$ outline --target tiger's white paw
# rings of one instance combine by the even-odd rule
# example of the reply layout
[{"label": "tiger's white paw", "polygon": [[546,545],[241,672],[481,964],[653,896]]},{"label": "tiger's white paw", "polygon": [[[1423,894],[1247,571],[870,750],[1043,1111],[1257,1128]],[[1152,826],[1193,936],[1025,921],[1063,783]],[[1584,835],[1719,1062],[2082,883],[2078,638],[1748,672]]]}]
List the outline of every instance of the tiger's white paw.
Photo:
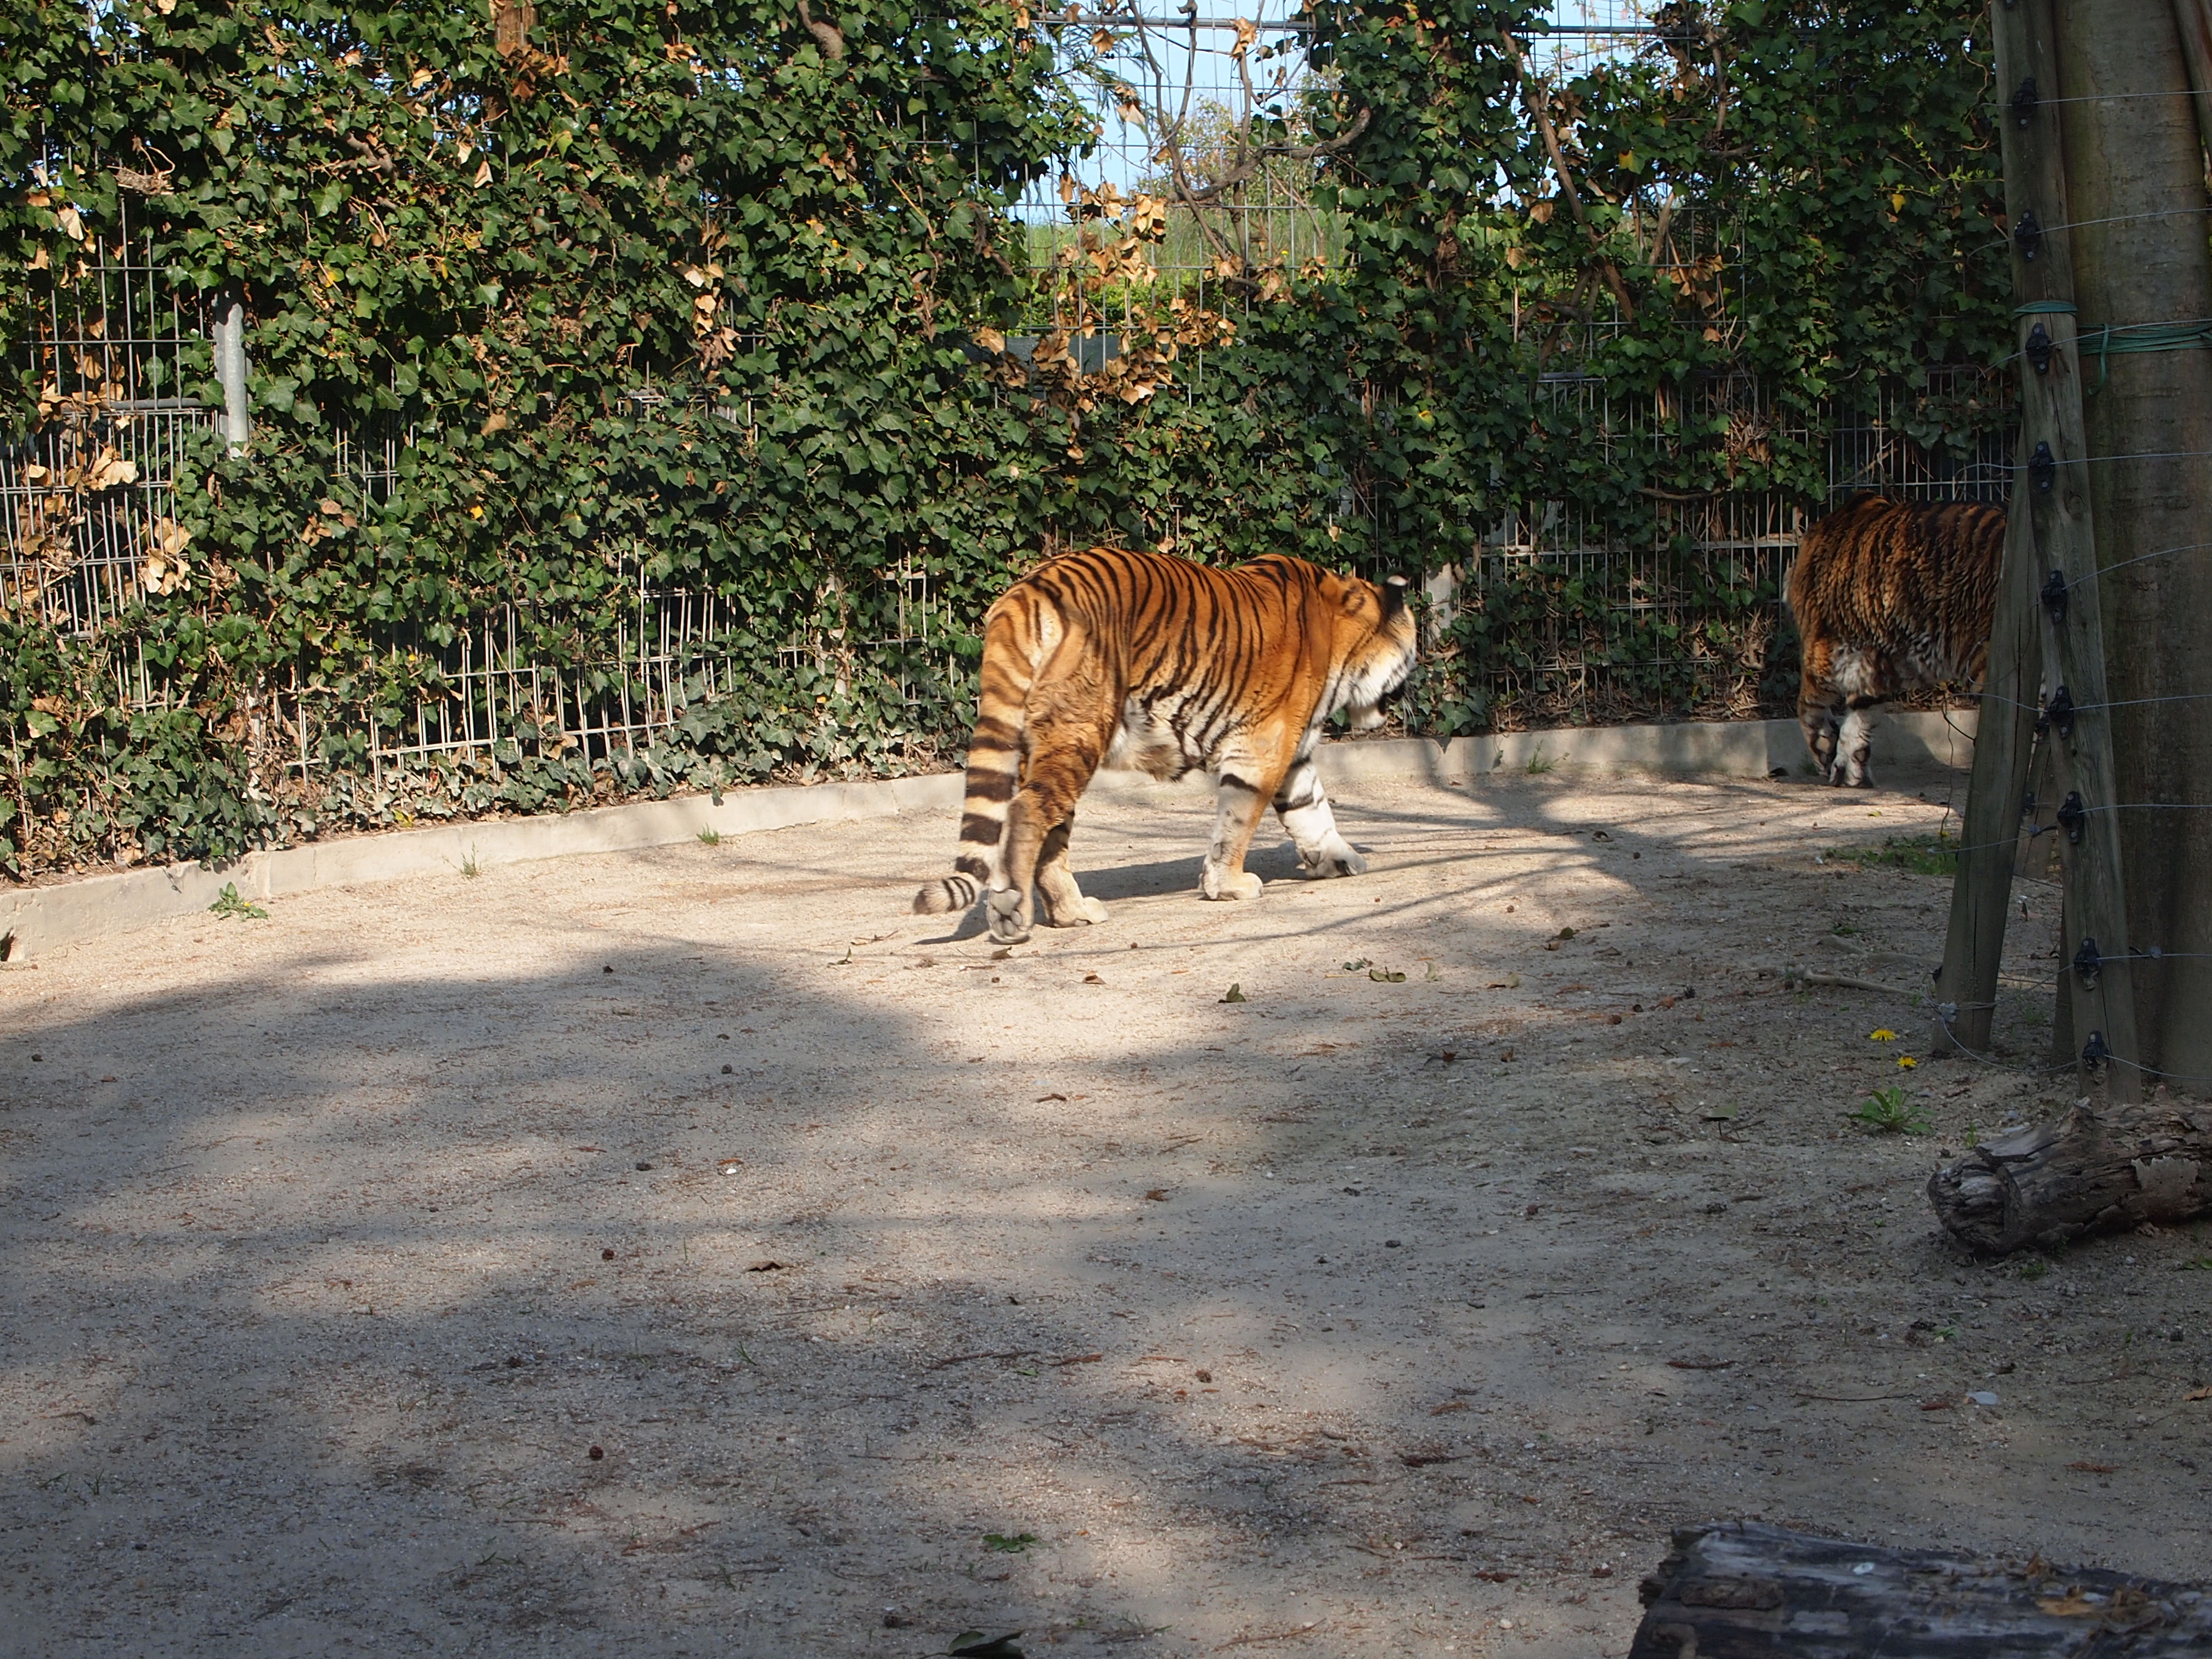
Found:
[{"label": "tiger's white paw", "polygon": [[1207,900],[1252,900],[1260,896],[1264,888],[1263,881],[1252,872],[1241,871],[1231,875],[1209,863],[1205,869],[1202,880],[1202,894]]},{"label": "tiger's white paw", "polygon": [[1300,866],[1304,872],[1317,878],[1326,878],[1366,873],[1369,867],[1366,859],[1340,838],[1334,838],[1310,852],[1300,849]]},{"label": "tiger's white paw", "polygon": [[1104,923],[1109,918],[1109,912],[1103,903],[1093,898],[1083,896],[1073,907],[1062,908],[1048,905],[1047,924],[1054,927],[1073,927]]},{"label": "tiger's white paw", "polygon": [[1023,894],[1011,889],[993,890],[988,896],[987,910],[990,938],[996,943],[1008,945],[1027,942],[1032,935]]}]

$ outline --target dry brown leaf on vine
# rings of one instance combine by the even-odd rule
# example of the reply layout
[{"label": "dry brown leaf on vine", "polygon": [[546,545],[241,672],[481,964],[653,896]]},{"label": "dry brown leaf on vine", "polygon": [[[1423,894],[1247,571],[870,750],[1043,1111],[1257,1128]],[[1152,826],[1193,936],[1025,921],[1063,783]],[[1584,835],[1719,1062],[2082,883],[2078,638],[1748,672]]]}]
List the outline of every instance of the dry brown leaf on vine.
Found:
[{"label": "dry brown leaf on vine", "polygon": [[1242,17],[1234,19],[1236,36],[1231,50],[1232,58],[1242,58],[1256,40],[1257,29],[1255,24]]},{"label": "dry brown leaf on vine", "polygon": [[1556,201],[1550,198],[1534,204],[1529,210],[1529,218],[1535,223],[1545,224],[1549,222],[1556,209]]},{"label": "dry brown leaf on vine", "polygon": [[1072,204],[1076,197],[1078,186],[1072,174],[1064,173],[1060,179],[1059,194],[1063,204]]},{"label": "dry brown leaf on vine", "polygon": [[87,464],[82,472],[82,487],[91,491],[100,491],[136,482],[138,469],[135,461],[118,456],[111,447],[103,447],[93,460]]},{"label": "dry brown leaf on vine", "polygon": [[1005,336],[998,330],[987,326],[976,328],[974,336],[976,343],[985,350],[995,356],[1004,354],[1006,349]]},{"label": "dry brown leaf on vine", "polygon": [[169,519],[158,517],[149,527],[150,550],[142,568],[143,586],[157,596],[166,596],[184,586],[188,578],[188,566],[184,553],[191,538],[190,530]]},{"label": "dry brown leaf on vine", "polygon": [[1091,40],[1091,45],[1094,52],[1102,56],[1110,53],[1114,49],[1116,43],[1116,37],[1111,29],[1102,27],[1095,29]]},{"label": "dry brown leaf on vine", "polygon": [[1164,198],[1140,192],[1133,200],[1129,210],[1131,230],[1135,236],[1150,240],[1159,240],[1164,237],[1167,221],[1167,205]]}]

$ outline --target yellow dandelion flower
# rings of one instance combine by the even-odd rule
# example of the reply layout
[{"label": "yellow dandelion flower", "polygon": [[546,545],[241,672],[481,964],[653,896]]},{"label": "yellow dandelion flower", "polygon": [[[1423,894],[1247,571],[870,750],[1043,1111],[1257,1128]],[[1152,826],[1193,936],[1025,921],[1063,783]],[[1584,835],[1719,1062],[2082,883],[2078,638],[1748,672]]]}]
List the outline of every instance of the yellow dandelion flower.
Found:
[{"label": "yellow dandelion flower", "polygon": [[1886,1042],[1896,1040],[1899,1034],[1885,1027],[1877,1029],[1869,1033],[1869,1040],[1876,1042]]},{"label": "yellow dandelion flower", "polygon": [[1918,1063],[1916,1058],[1910,1055],[1902,1055],[1898,1058],[1897,1063],[1899,1068],[1906,1070],[1916,1068]]}]

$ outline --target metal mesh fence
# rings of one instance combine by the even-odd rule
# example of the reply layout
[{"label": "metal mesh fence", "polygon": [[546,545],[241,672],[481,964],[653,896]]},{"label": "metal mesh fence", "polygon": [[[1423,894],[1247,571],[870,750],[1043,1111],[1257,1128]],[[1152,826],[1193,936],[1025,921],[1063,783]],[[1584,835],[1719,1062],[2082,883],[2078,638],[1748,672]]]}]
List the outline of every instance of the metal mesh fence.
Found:
[{"label": "metal mesh fence", "polygon": [[101,234],[68,270],[25,275],[39,298],[28,337],[12,343],[40,389],[41,422],[26,437],[0,447],[0,606],[66,634],[85,634],[113,619],[142,596],[162,526],[174,514],[172,482],[185,433],[221,418],[194,393],[209,374],[210,311],[188,287],[154,264],[145,240],[133,234],[126,216],[115,231]]},{"label": "metal mesh fence", "polygon": [[[1323,269],[1343,256],[1342,228],[1316,203],[1313,158],[1252,160],[1255,137],[1301,143],[1307,25],[1287,0],[1269,0],[1249,17],[1067,11],[1048,22],[1066,85],[1089,100],[1099,138],[1089,153],[1032,189],[1019,204],[1035,283],[1030,337],[1072,325],[1056,276],[1097,246],[1100,213],[1147,196],[1161,203],[1164,224],[1139,250],[1152,278],[1124,285],[1119,301],[1131,319],[1168,295],[1231,313],[1261,300],[1254,272]],[[68,636],[106,627],[162,578],[158,553],[186,434],[222,417],[198,392],[210,382],[212,309],[161,268],[126,226],[92,246],[71,271],[33,274],[44,298],[31,338],[19,343],[47,392],[47,419],[28,437],[0,447],[0,603]],[[1793,497],[1747,489],[1655,504],[1666,533],[1647,547],[1624,546],[1607,523],[1553,503],[1480,527],[1474,558],[1431,577],[1431,593],[1446,607],[1537,568],[1601,595],[1600,623],[1551,613],[1533,619],[1516,666],[1487,671],[1491,706],[1502,723],[1532,725],[1669,714],[1747,715],[1775,700],[1756,666],[1781,626],[1776,593],[1803,526]],[[558,666],[531,659],[526,613],[502,606],[443,646],[400,638],[389,649],[435,664],[437,687],[391,721],[327,704],[298,687],[272,688],[253,726],[258,771],[311,770],[326,720],[366,728],[373,769],[467,758],[501,746],[601,757],[644,749],[698,701],[735,689],[757,649],[728,599],[647,581],[636,550],[616,551],[635,594],[605,659]],[[1608,459],[1628,460],[1684,415],[1725,422],[1728,448],[1750,462],[1777,441],[1824,447],[1831,495],[1870,488],[1931,497],[2003,498],[2006,459],[2000,438],[1957,461],[1914,443],[1902,391],[1887,393],[1869,416],[1815,416],[1785,430],[1767,388],[1745,377],[1718,377],[1692,388],[1689,410],[1622,404],[1599,379],[1568,370],[1545,377],[1542,395],[1583,416]],[[915,665],[949,662],[951,641],[970,627],[911,562],[896,567],[864,608],[825,590],[815,621],[781,642],[776,655],[834,678],[864,657],[887,668],[910,701]],[[1544,46],[1539,64],[1560,71],[1635,42],[1644,19],[1629,0],[1562,0],[1563,33]],[[1636,642],[1692,638],[1715,591],[1761,595],[1733,647],[1720,656],[1635,651]],[[392,494],[410,433],[398,428],[342,439],[343,469],[371,500]],[[1377,553],[1428,566],[1355,477],[1345,480],[1338,516],[1366,530]],[[1664,255],[1687,276],[1730,246],[1724,227],[1686,212],[1674,216]],[[173,690],[141,654],[127,653],[117,671],[116,699],[131,710],[166,706]],[[1119,349],[1110,322],[1073,349],[1095,370]],[[752,399],[718,404],[713,413],[750,431],[758,412]],[[1917,398],[1963,394],[1972,372],[1938,374]],[[668,396],[649,385],[631,392],[630,410],[650,417]],[[1204,354],[1190,353],[1178,368],[1186,387],[1203,380]],[[890,624],[857,632],[845,620],[861,608]]]}]

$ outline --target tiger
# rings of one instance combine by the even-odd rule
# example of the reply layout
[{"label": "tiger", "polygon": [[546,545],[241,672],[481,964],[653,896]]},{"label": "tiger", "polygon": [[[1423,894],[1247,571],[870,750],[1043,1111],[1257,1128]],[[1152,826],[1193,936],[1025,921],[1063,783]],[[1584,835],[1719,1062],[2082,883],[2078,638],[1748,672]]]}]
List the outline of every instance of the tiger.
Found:
[{"label": "tiger", "polygon": [[1816,767],[1831,784],[1870,787],[1870,710],[1904,692],[1956,682],[1977,683],[1984,672],[2006,532],[2005,509],[1977,502],[1916,502],[1870,495],[1857,497],[1808,530],[1788,578],[1785,595],[1801,638],[1800,722]]},{"label": "tiger", "polygon": [[1403,686],[1414,664],[1418,627],[1401,576],[1376,584],[1276,553],[1231,568],[1206,568],[1162,552],[1095,547],[1053,557],[1008,588],[984,617],[979,709],[967,762],[965,799],[954,875],[923,885],[913,902],[915,914],[960,913],[985,900],[990,938],[1007,945],[1030,939],[1038,907],[1048,927],[1073,927],[1104,922],[1106,908],[1082,894],[1067,860],[1076,802],[1101,766],[1127,767],[1170,781],[1197,769],[1217,774],[1215,830],[1201,869],[1200,890],[1206,900],[1253,900],[1264,884],[1242,866],[1253,836],[1271,804],[1311,876],[1364,874],[1367,862],[1339,833],[1313,757],[1326,719],[1343,709],[1357,730],[1382,723],[1382,702]]}]

